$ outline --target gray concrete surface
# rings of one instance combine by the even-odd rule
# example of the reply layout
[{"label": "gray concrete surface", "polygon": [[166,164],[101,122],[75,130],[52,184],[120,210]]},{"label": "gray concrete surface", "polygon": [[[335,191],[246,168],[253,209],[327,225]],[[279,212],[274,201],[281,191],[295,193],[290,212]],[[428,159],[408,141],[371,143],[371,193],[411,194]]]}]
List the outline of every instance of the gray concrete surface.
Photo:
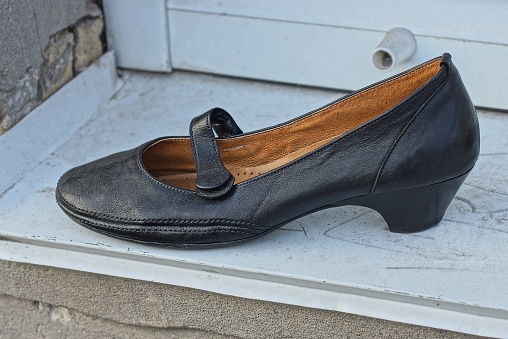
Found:
[{"label": "gray concrete surface", "polygon": [[77,21],[86,14],[86,0],[41,0],[37,1],[25,0],[0,0],[0,12],[3,16],[0,20],[0,53],[1,57],[0,76],[0,91],[9,91],[13,89],[19,80],[29,68],[37,67],[43,60],[42,54],[50,36]]},{"label": "gray concrete surface", "polygon": [[22,299],[4,295],[0,295],[0,317],[2,321],[0,329],[0,338],[129,338],[188,338],[197,339],[206,338],[216,339],[229,337],[209,332],[193,329],[177,328],[157,328],[146,326],[139,326],[129,325],[105,319],[94,317],[62,307],[29,300]]},{"label": "gray concrete surface", "polygon": [[181,287],[48,267],[5,261],[0,261],[0,320],[0,338],[16,338],[21,336],[28,338],[50,337],[55,338],[70,338],[83,336],[129,338],[139,337],[220,338],[224,335],[246,338],[465,338],[474,338],[469,335],[335,312],[228,296]]},{"label": "gray concrete surface", "polygon": [[103,20],[100,9],[93,3],[82,0],[41,0],[37,1],[15,0],[0,0],[0,57],[0,135],[4,133],[50,96],[102,54],[103,47],[100,36],[103,29]]}]

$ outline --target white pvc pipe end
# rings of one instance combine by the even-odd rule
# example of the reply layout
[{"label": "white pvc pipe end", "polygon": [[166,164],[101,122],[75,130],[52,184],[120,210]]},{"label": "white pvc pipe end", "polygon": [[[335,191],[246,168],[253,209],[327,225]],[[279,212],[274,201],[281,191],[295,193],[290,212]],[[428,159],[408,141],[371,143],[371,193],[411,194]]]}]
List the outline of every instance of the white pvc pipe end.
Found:
[{"label": "white pvc pipe end", "polygon": [[416,49],[416,41],[413,34],[409,30],[402,28],[392,28],[385,36],[373,53],[372,59],[375,66],[379,69],[385,71],[391,71],[395,66],[408,59],[413,55]]}]

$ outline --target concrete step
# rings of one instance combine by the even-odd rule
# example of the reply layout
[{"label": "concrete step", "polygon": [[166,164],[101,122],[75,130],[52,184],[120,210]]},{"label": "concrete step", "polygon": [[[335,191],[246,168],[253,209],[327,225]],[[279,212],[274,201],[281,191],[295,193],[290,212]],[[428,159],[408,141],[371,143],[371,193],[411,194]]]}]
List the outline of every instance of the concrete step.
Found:
[{"label": "concrete step", "polygon": [[192,251],[150,247],[107,237],[79,226],[66,217],[54,201],[55,185],[60,175],[70,168],[112,153],[131,148],[156,137],[166,135],[186,135],[191,118],[217,105],[231,112],[244,130],[254,130],[288,120],[330,102],[342,94],[338,92],[178,71],[168,74],[159,74],[125,71],[116,91],[113,81],[97,81],[98,75],[115,73],[111,55],[106,55],[101,62],[84,72],[1,138],[3,178],[0,182],[0,250],[0,259],[57,267],[192,288],[234,296],[342,312],[480,335],[508,336],[508,255],[506,248],[508,241],[508,114],[479,111],[482,134],[482,150],[477,165],[459,192],[439,226],[416,234],[396,234],[388,232],[382,218],[375,211],[358,207],[344,207],[318,212],[295,221],[256,241],[228,248]]},{"label": "concrete step", "polygon": [[365,317],[345,313],[236,297],[177,286],[37,265],[0,260],[0,275],[5,278],[0,280],[0,338],[164,338],[336,338],[437,338],[468,339],[474,336],[459,333]]}]

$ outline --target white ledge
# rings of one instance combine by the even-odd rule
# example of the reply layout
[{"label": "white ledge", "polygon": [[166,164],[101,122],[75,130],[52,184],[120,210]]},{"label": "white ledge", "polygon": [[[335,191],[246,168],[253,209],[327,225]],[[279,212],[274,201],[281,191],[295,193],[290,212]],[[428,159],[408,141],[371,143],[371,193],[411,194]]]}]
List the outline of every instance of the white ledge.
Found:
[{"label": "white ledge", "polygon": [[0,137],[0,146],[2,163],[0,167],[0,195],[17,181],[27,171],[32,169],[38,162],[46,157],[88,119],[90,115],[96,112],[100,104],[108,100],[114,92],[117,79],[113,52],[110,51],[60,89],[57,93],[49,98],[42,104],[36,108],[13,128]]},{"label": "white ledge", "polygon": [[[335,99],[339,95],[335,92],[181,72],[164,75],[132,72],[126,72],[122,88],[108,101],[96,100],[93,114],[78,111],[92,98],[113,95],[114,81],[82,81],[88,71],[80,75],[83,87],[74,87],[77,79],[56,94],[52,104],[45,103],[11,131],[0,138],[0,145],[19,143],[19,149],[46,149],[32,161],[23,154],[21,176],[10,175],[3,185],[10,187],[0,198],[0,259],[59,267],[196,288],[230,295],[346,312],[409,323],[481,335],[503,337],[508,334],[508,294],[504,293],[508,280],[508,226],[508,152],[508,114],[480,112],[482,131],[482,155],[439,226],[423,232],[408,235],[389,233],[381,216],[369,209],[357,207],[342,207],[314,213],[252,242],[223,249],[197,250],[175,250],[130,243],[93,232],[74,223],[59,209],[54,199],[55,185],[60,175],[70,168],[114,152],[130,148],[161,135],[185,135],[190,118],[218,105],[231,112],[244,130],[252,130],[287,120]],[[66,109],[69,121],[62,132],[56,124],[41,130],[39,120],[52,124],[63,115],[56,100],[71,101],[74,109]],[[109,79],[114,72],[114,64],[109,61],[94,78]],[[13,162],[21,156],[9,151],[3,159],[2,170],[14,168]],[[34,145],[34,138],[21,138],[39,132],[38,144]]]}]

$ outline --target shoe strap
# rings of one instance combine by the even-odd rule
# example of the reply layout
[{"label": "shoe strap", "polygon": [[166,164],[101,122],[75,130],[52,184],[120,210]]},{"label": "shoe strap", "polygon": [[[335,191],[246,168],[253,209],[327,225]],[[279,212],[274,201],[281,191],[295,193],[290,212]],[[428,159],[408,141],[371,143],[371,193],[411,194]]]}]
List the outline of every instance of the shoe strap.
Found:
[{"label": "shoe strap", "polygon": [[197,176],[195,182],[197,195],[212,199],[221,197],[228,193],[232,188],[234,183],[234,176],[227,170],[222,161],[214,133],[215,132],[219,138],[237,135],[243,133],[229,113],[220,108],[213,108],[207,112],[196,117],[192,121],[190,125],[190,137]]}]

